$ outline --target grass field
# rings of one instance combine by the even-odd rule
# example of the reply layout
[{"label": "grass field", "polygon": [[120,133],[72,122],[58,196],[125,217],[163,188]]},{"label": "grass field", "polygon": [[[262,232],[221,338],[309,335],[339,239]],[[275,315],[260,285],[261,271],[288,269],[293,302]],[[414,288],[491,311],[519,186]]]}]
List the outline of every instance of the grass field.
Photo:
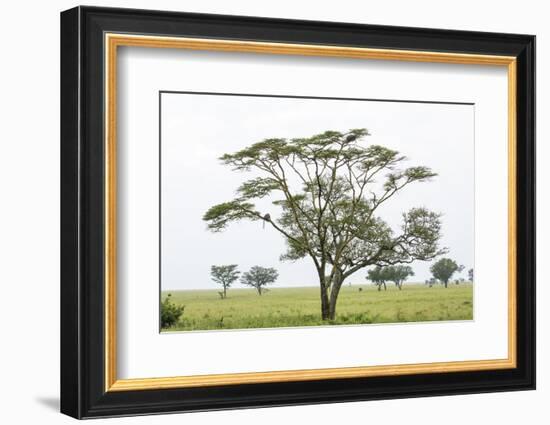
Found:
[{"label": "grass field", "polygon": [[163,300],[169,292],[173,302],[186,306],[178,324],[162,331],[216,330],[227,329],[288,327],[321,325],[387,323],[453,320],[471,320],[473,316],[473,284],[463,283],[458,285],[450,284],[446,290],[443,285],[436,285],[431,288],[423,284],[405,284],[402,291],[390,284],[387,290],[378,291],[374,285],[343,286],[338,301],[335,320],[327,323],[321,320],[320,311],[319,289],[314,287],[286,288],[273,288],[260,297],[254,289],[230,288],[226,299],[219,299],[218,290],[201,290],[167,291],[162,294]]}]

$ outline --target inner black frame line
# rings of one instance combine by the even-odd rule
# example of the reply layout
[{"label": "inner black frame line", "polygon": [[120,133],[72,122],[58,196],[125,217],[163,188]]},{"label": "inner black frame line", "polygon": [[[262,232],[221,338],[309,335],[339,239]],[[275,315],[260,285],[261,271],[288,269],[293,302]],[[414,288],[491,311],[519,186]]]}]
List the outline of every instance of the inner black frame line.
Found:
[{"label": "inner black frame line", "polygon": [[211,92],[189,91],[167,90],[159,90],[159,97],[163,94],[179,94],[202,95],[232,96],[243,97],[259,97],[280,98],[301,99],[324,100],[358,101],[382,102],[391,103],[407,103],[430,104],[462,105],[469,106],[474,106],[476,102],[454,102],[448,101],[426,100],[394,99],[362,98],[336,97],[326,96],[285,95],[265,94],[232,93],[228,92]]}]

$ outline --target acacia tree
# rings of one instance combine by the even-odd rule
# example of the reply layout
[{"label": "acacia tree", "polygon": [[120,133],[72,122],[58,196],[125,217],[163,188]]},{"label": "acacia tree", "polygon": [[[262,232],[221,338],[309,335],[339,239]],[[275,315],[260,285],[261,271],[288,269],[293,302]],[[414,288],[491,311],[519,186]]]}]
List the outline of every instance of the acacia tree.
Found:
[{"label": "acacia tree", "polygon": [[387,279],[387,275],[385,270],[386,269],[380,266],[376,266],[376,267],[368,271],[367,277],[366,278],[371,281],[378,287],[378,291],[380,291],[383,284],[385,290],[387,290],[386,283]]},{"label": "acacia tree", "polygon": [[267,291],[266,285],[274,283],[278,277],[278,272],[273,268],[266,268],[259,266],[253,266],[249,271],[244,273],[241,277],[241,283],[248,286],[254,287],[257,291],[260,296],[262,295],[262,292]]},{"label": "acacia tree", "polygon": [[388,280],[394,282],[397,287],[401,290],[403,282],[410,276],[414,276],[414,272],[410,266],[400,265],[396,265],[392,266],[388,266],[384,268],[384,272]]},{"label": "acacia tree", "polygon": [[459,272],[463,270],[464,266],[458,265],[454,260],[447,258],[442,258],[439,260],[430,267],[430,270],[434,277],[439,280],[444,284],[446,289],[448,287],[448,283],[454,273],[458,271]]},{"label": "acacia tree", "polygon": [[237,269],[238,265],[223,265],[219,266],[211,265],[211,276],[213,281],[222,285],[223,287],[223,292],[219,292],[222,299],[227,298],[227,288],[229,288],[233,282],[237,280],[240,273]]},{"label": "acacia tree", "polygon": [[[211,231],[218,232],[224,230],[229,223],[240,220],[261,220],[284,237],[288,247],[287,252],[281,256],[281,260],[295,260],[309,256],[315,267],[319,280],[322,320],[334,319],[339,291],[345,279],[359,270],[372,265],[387,265],[411,262],[415,260],[430,260],[444,252],[438,245],[441,227],[440,215],[423,208],[414,208],[404,213],[400,231],[396,233],[377,214],[380,207],[412,183],[427,181],[437,175],[425,166],[398,168],[406,158],[396,151],[377,145],[366,146],[362,141],[370,133],[365,129],[355,129],[345,133],[331,131],[305,138],[284,139],[280,138],[266,139],[234,153],[223,155],[220,160],[237,171],[252,171],[261,175],[244,182],[238,189],[234,199],[211,207],[203,216]],[[274,195],[279,197],[272,202],[281,209],[278,217],[268,211],[259,211],[253,201]]]}]

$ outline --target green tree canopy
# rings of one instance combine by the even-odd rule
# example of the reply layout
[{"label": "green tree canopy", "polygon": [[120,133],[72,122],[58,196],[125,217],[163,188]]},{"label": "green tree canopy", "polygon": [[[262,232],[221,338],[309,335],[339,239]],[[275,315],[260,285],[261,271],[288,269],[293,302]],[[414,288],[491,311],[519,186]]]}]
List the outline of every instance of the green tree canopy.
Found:
[{"label": "green tree canopy", "polygon": [[446,289],[448,287],[448,283],[454,273],[463,269],[463,266],[459,266],[455,261],[449,258],[442,258],[431,266],[430,270],[433,276],[444,284]]},{"label": "green tree canopy", "polygon": [[263,292],[267,290],[266,286],[273,283],[277,280],[278,276],[278,272],[273,268],[266,268],[259,266],[253,266],[249,271],[244,273],[241,277],[241,283],[248,286],[254,287],[257,291],[260,296],[261,296]]},{"label": "green tree canopy", "polygon": [[223,288],[223,292],[220,293],[221,298],[223,299],[227,298],[227,290],[231,285],[234,282],[238,279],[240,273],[237,269],[238,265],[232,264],[234,265],[222,265],[218,266],[214,265],[211,266],[211,277],[214,282],[221,284]]},{"label": "green tree canopy", "polygon": [[404,281],[409,277],[414,275],[413,269],[409,266],[403,265],[395,265],[391,266],[384,267],[384,271],[388,280],[395,283],[396,286],[401,290]]},{"label": "green tree canopy", "polygon": [[[288,139],[280,138],[266,139],[234,153],[221,156],[221,162],[236,171],[254,171],[258,176],[246,181],[238,188],[234,199],[212,206],[203,217],[212,232],[222,231],[232,222],[240,220],[262,221],[285,238],[288,248],[281,259],[292,260],[309,257],[315,266],[319,280],[321,299],[321,314],[323,319],[334,319],[339,291],[345,279],[362,268],[373,265],[388,265],[411,262],[415,260],[430,260],[444,252],[438,245],[441,231],[440,215],[423,207],[414,208],[402,213],[402,224],[398,231],[393,230],[378,214],[381,207],[412,183],[428,181],[437,175],[426,166],[400,167],[407,159],[397,151],[378,145],[365,145],[364,140],[370,133],[363,128],[346,132],[329,131],[309,137]],[[254,202],[267,196],[280,211],[259,211]]]},{"label": "green tree canopy", "polygon": [[378,291],[380,291],[382,286],[384,286],[384,290],[387,290],[386,283],[389,279],[389,278],[386,272],[386,268],[379,266],[377,266],[372,269],[368,271],[366,278],[372,282],[378,287]]}]

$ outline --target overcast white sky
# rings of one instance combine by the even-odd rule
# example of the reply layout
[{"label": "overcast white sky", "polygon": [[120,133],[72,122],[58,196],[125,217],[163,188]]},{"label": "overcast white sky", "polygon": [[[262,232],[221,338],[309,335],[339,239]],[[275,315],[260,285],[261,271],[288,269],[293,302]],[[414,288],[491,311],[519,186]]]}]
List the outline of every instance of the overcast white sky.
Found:
[{"label": "overcast white sky", "polygon": [[[474,105],[431,104],[392,102],[207,95],[175,93],[162,93],[161,138],[161,263],[162,289],[216,289],[217,285],[210,280],[210,265],[237,264],[242,272],[254,265],[274,267],[280,272],[276,286],[317,286],[316,272],[309,258],[294,262],[280,262],[279,257],[285,250],[285,243],[280,234],[259,222],[237,222],[221,233],[210,233],[201,217],[211,205],[233,199],[237,186],[252,176],[235,171],[217,161],[223,153],[231,153],[265,138],[278,137],[306,137],[329,130],[344,131],[354,128],[366,128],[373,134],[364,140],[364,144],[379,144],[399,151],[407,157],[406,166],[427,165],[440,175],[430,182],[411,185],[381,208],[380,215],[398,232],[402,213],[413,207],[423,206],[443,214],[443,232],[442,245],[449,248],[448,256],[468,268],[473,267],[474,251]],[[421,282],[430,277],[429,262],[414,262],[412,266],[416,275],[412,280]],[[346,283],[365,284],[366,269],[350,277]],[[271,215],[276,216],[277,208],[264,203]]]}]

